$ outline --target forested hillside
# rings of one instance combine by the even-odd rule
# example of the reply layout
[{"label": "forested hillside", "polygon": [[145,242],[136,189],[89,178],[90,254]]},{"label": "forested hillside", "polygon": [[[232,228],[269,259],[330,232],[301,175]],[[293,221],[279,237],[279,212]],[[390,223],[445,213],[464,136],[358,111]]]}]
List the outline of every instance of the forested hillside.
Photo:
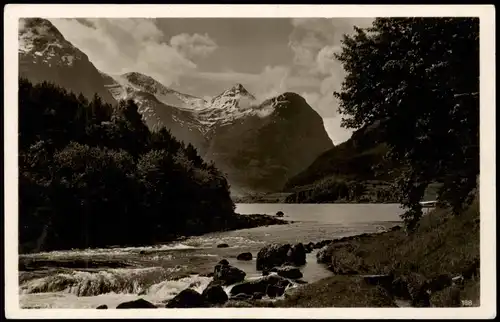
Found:
[{"label": "forested hillside", "polygon": [[132,101],[122,102],[116,107],[103,103],[97,95],[92,102],[49,83],[33,84],[22,78],[19,82],[19,143],[20,243],[21,251],[93,247],[120,244],[152,243],[167,240],[183,234],[194,234],[227,228],[235,223],[234,205],[229,196],[229,186],[225,178],[214,166],[203,161],[193,146],[177,141],[165,127],[157,132],[149,131],[137,111],[137,107]]}]

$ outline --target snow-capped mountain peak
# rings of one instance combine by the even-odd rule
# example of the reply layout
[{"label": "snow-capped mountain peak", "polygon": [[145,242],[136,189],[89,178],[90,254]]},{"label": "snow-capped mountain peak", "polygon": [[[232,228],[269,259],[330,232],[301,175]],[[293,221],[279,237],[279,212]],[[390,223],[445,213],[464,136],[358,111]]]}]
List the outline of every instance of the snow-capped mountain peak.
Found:
[{"label": "snow-capped mountain peak", "polygon": [[54,27],[50,21],[39,18],[23,18],[19,20],[19,44],[18,53],[24,57],[31,57],[33,63],[46,63],[49,65],[61,65],[72,66],[76,60],[88,59],[85,54],[68,42],[60,32]]},{"label": "snow-capped mountain peak", "polygon": [[226,90],[220,94],[211,99],[212,104],[219,101],[224,101],[233,99],[238,100],[242,98],[248,99],[251,100],[255,100],[255,97],[246,90],[242,84],[239,83]]},{"label": "snow-capped mountain peak", "polygon": [[149,76],[136,72],[129,72],[121,75],[108,75],[101,73],[106,81],[108,89],[112,94],[115,99],[120,100],[133,98],[134,94],[141,93],[146,93],[154,96],[157,100],[166,105],[189,110],[199,110],[205,108],[206,101],[201,98],[179,92],[165,86],[153,78]]}]

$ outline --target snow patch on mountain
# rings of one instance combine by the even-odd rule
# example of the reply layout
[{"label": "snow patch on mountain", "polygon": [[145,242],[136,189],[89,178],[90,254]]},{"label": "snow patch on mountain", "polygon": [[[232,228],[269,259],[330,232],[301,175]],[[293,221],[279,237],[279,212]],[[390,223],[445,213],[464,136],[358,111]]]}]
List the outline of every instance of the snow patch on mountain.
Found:
[{"label": "snow patch on mountain", "polygon": [[165,86],[151,77],[135,72],[119,75],[107,75],[102,72],[103,78],[108,81],[106,86],[115,99],[120,100],[133,99],[140,107],[139,111],[147,117],[157,120],[157,127],[162,127],[161,120],[154,111],[154,104],[147,102],[148,98],[138,94],[145,93],[152,95],[160,102],[168,106],[190,114],[189,122],[180,117],[172,116],[173,120],[182,126],[187,126],[190,130],[195,129],[206,135],[214,127],[229,125],[239,119],[251,116],[266,117],[273,113],[278,100],[269,100],[264,104],[259,101],[240,84],[238,84],[216,96],[208,100],[179,92]]},{"label": "snow patch on mountain", "polygon": [[21,18],[19,21],[19,31],[18,35],[19,43],[18,51],[19,55],[25,59],[32,59],[32,63],[45,63],[51,65],[61,65],[72,66],[76,60],[86,59],[86,55],[67,41],[59,31],[47,20],[38,18]]}]

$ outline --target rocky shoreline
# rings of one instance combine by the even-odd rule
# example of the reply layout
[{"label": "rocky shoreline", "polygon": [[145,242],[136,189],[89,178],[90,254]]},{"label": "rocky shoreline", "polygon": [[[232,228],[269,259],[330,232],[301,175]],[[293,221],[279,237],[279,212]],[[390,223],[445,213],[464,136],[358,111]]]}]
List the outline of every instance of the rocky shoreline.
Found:
[{"label": "rocky shoreline", "polygon": [[[375,264],[371,262],[377,255],[368,253],[365,247],[375,247],[380,251],[391,252],[387,247],[408,247],[404,243],[423,243],[418,239],[412,240],[400,226],[395,226],[386,231],[369,234],[364,234],[316,242],[289,244],[269,244],[259,250],[256,256],[256,268],[263,274],[259,278],[247,280],[245,272],[233,266],[225,259],[221,260],[210,273],[203,275],[214,278],[207,287],[200,293],[189,287],[161,306],[156,306],[142,299],[123,303],[116,308],[140,308],[253,307],[339,307],[347,306],[368,307],[423,307],[446,306],[455,307],[463,305],[463,294],[478,283],[479,275],[479,258],[470,253],[468,259],[440,271],[426,269],[425,265],[438,265],[434,262],[429,264],[422,262],[420,267],[409,259],[395,258]],[[310,284],[302,279],[301,269],[306,263],[306,254],[316,250],[316,262],[326,266],[332,272],[332,276]],[[432,229],[446,229],[444,222],[453,222],[445,217],[433,216],[430,220],[438,220],[444,228],[432,223]],[[252,260],[255,254],[241,253],[236,260]],[[427,229],[420,237],[426,239],[429,232],[426,224],[423,229]],[[472,222],[477,224],[477,219],[471,218]]]}]

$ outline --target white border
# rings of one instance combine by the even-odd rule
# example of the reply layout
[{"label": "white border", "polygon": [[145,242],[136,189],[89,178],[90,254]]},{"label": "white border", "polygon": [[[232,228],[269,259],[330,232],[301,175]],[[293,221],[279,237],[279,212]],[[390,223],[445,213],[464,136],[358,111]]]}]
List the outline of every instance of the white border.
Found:
[{"label": "white border", "polygon": [[[493,5],[98,5],[8,4],[4,10],[4,76],[5,100],[4,105],[5,171],[5,313],[7,318],[207,318],[211,317],[230,318],[280,318],[303,319],[358,318],[370,319],[377,318],[492,318],[496,316],[496,235],[495,131],[495,9]],[[397,16],[480,16],[480,97],[481,107],[480,116],[481,158],[480,193],[481,229],[480,241],[481,271],[481,307],[452,309],[442,308],[419,309],[415,308],[342,308],[309,309],[251,308],[200,309],[116,310],[48,309],[19,309],[17,257],[18,230],[17,225],[17,107],[18,62],[17,45],[18,19],[22,17],[233,17],[393,17]]]}]

